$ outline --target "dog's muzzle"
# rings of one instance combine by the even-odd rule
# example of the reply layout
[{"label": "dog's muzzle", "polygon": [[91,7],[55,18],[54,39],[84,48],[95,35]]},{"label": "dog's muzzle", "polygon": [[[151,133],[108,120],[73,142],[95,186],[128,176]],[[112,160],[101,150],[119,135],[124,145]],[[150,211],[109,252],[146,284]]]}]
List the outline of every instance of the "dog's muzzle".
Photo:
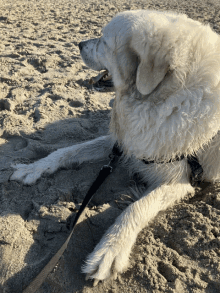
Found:
[{"label": "dog's muzzle", "polygon": [[81,52],[83,48],[83,44],[87,41],[81,41],[78,45],[78,46],[80,50],[80,52]]},{"label": "dog's muzzle", "polygon": [[100,42],[100,38],[93,38],[95,39],[84,40],[86,41],[81,41],[78,45],[82,59],[87,66],[92,69],[97,71],[106,70],[106,68],[104,64],[105,62],[104,46],[102,42]]}]

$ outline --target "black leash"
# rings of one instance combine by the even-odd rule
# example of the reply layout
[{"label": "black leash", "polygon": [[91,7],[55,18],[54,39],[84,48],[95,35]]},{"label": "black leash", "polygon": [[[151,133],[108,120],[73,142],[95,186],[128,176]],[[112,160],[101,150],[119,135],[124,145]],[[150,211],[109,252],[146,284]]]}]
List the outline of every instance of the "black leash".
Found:
[{"label": "black leash", "polygon": [[115,144],[110,155],[109,156],[110,160],[108,164],[109,165],[104,165],[101,169],[96,179],[88,191],[85,197],[79,210],[76,215],[74,220],[71,225],[71,229],[72,229],[70,234],[63,245],[47,264],[41,271],[34,279],[23,291],[23,293],[33,293],[40,288],[43,283],[48,275],[53,269],[56,265],[60,258],[63,254],[70,240],[74,230],[74,228],[79,218],[83,212],[85,208],[90,201],[92,197],[104,181],[110,174],[118,161],[120,156],[122,155],[122,152],[118,147],[116,142]]},{"label": "black leash", "polygon": [[114,144],[111,154],[109,156],[110,160],[108,164],[109,165],[104,165],[101,169],[96,179],[88,191],[85,197],[79,210],[76,215],[74,220],[71,226],[72,230],[74,228],[80,216],[91,199],[94,194],[102,184],[104,181],[110,174],[113,170],[115,166],[118,161],[119,157],[122,155],[122,151],[120,151],[117,145],[117,143]]}]

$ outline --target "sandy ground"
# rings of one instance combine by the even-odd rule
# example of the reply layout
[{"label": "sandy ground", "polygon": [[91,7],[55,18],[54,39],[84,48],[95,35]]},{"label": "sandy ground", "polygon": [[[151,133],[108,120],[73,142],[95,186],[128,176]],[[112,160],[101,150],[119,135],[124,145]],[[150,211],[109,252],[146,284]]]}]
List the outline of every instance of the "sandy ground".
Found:
[{"label": "sandy ground", "polygon": [[[220,31],[220,11],[218,1],[167,1],[152,0],[146,1],[114,1],[24,0],[5,0],[0,2],[0,178],[0,293],[20,293],[44,266],[65,240],[69,233],[67,226],[68,218],[76,212],[86,192],[102,166],[107,161],[85,164],[60,170],[50,176],[44,176],[32,186],[24,186],[20,183],[7,181],[12,173],[11,162],[29,163],[45,156],[58,148],[91,139],[107,133],[112,100],[114,99],[114,88],[93,89],[88,83],[88,79],[96,73],[86,67],[81,60],[77,45],[81,40],[100,36],[102,27],[119,11],[146,8],[184,12],[194,19],[209,23],[216,31]],[[119,166],[99,190],[90,204],[75,231],[68,248],[56,267],[48,277],[38,293],[105,292],[194,292],[220,292],[220,184],[212,185],[202,192],[199,188],[195,197],[189,197],[168,211],[159,215],[155,222],[141,232],[132,252],[130,268],[118,280],[104,283],[100,282],[97,287],[92,287],[92,281],[85,281],[85,276],[79,271],[86,256],[94,247],[104,232],[127,205],[135,199],[129,195],[129,187],[135,184],[123,167]]]}]

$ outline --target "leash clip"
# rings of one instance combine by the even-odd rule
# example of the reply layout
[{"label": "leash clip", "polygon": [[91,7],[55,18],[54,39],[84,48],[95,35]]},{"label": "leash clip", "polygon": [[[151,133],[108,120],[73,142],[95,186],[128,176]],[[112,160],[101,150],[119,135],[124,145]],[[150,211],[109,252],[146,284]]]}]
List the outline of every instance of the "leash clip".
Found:
[{"label": "leash clip", "polygon": [[[110,173],[113,171],[113,167],[111,166],[110,165],[112,161],[111,157],[110,160],[107,165],[103,165],[101,169],[101,171],[104,169],[109,169]],[[110,158],[110,155],[109,156]]]},{"label": "leash clip", "polygon": [[111,166],[110,165],[111,161],[108,161],[110,162],[106,165],[103,165],[101,169],[101,171],[104,169],[109,169],[110,173],[113,171],[113,167]]}]

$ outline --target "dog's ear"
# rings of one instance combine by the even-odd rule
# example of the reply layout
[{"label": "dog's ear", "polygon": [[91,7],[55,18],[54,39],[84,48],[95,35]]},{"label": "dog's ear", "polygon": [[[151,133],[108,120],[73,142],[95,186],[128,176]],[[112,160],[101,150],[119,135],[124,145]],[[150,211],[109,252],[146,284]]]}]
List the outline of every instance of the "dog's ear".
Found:
[{"label": "dog's ear", "polygon": [[149,48],[145,52],[144,56],[141,56],[140,64],[138,66],[136,80],[136,85],[139,92],[144,95],[150,94],[164,78],[168,70],[169,66],[169,65],[165,60],[164,56],[158,56],[160,55],[158,52],[154,54],[151,53]]}]

